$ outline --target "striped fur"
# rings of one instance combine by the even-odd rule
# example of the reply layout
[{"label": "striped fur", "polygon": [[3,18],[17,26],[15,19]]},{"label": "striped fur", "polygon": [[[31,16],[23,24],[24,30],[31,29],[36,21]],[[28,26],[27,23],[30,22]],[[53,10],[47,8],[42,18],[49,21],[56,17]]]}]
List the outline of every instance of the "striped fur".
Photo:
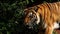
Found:
[{"label": "striped fur", "polygon": [[[37,22],[36,23],[39,24],[41,22],[41,18],[40,17],[42,16],[42,19],[43,19],[44,24],[46,24],[46,31],[45,31],[45,34],[52,34],[53,31],[54,29],[54,23],[57,22],[57,21],[60,22],[60,2],[55,2],[55,3],[43,3],[44,4],[36,5],[37,6],[29,7],[29,8],[25,9],[25,14],[27,15],[25,16],[24,23],[29,25],[29,23],[31,23],[33,20],[31,20],[32,18],[28,17],[29,15],[27,14],[32,13],[32,14],[35,14],[37,20],[36,20]],[[40,16],[40,15],[42,15]],[[36,8],[35,7],[36,7]],[[33,16],[33,15],[32,15]],[[31,24],[30,25],[31,25]]]}]

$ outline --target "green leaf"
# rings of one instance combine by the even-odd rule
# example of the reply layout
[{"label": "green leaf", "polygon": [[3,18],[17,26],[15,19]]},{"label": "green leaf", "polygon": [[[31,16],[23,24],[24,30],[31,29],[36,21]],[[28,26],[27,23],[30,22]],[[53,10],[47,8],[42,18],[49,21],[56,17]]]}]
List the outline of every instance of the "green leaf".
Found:
[{"label": "green leaf", "polygon": [[30,1],[26,0],[27,4],[29,4],[29,2]]},{"label": "green leaf", "polygon": [[34,2],[34,0],[31,0],[31,2]]},{"label": "green leaf", "polygon": [[10,34],[9,30],[8,32],[7,30],[7,34]]},{"label": "green leaf", "polygon": [[2,34],[1,30],[0,33],[1,34]]}]

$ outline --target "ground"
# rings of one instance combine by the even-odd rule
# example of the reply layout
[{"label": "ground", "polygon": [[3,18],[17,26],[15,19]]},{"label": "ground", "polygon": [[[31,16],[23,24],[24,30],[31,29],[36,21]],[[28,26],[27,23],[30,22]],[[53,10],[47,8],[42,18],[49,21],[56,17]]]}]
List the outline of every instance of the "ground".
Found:
[{"label": "ground", "polygon": [[58,29],[54,30],[58,33],[56,34],[60,34],[60,30]]}]

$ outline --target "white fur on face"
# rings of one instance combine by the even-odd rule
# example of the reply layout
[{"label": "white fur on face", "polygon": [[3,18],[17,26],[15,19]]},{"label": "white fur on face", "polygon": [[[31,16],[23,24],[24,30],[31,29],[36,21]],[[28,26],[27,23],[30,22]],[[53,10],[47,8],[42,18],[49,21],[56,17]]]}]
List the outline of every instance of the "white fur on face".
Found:
[{"label": "white fur on face", "polygon": [[37,17],[37,24],[39,24],[40,20],[40,16],[37,14],[36,13]]}]

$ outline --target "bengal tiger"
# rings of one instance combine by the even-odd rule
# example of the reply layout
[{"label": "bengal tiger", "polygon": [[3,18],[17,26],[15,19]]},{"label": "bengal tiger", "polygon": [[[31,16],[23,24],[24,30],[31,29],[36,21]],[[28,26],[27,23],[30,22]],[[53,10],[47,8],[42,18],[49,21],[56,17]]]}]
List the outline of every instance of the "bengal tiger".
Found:
[{"label": "bengal tiger", "polygon": [[[56,2],[52,3],[44,3],[31,7],[27,8],[24,10],[25,14],[24,23],[26,26],[27,24],[29,28],[33,28],[33,26],[37,24],[38,25],[40,23],[47,25],[46,26],[45,34],[52,34],[52,33],[54,29],[54,23],[58,21],[59,23],[60,21],[60,2]],[[42,21],[42,22],[41,23],[41,21]],[[40,27],[40,29],[41,29],[41,28]]]}]

